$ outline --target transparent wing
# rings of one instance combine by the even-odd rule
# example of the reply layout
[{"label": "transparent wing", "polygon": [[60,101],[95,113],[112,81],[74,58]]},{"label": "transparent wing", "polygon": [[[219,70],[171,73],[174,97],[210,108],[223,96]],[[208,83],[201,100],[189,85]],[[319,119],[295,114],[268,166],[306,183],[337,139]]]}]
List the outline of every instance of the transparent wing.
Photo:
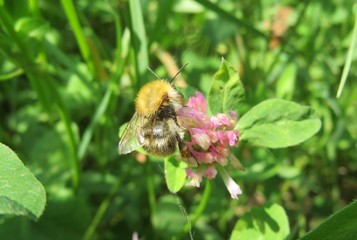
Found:
[{"label": "transparent wing", "polygon": [[118,150],[119,154],[125,154],[129,153],[133,151],[137,148],[143,145],[143,141],[139,141],[137,136],[141,137],[138,134],[143,125],[144,119],[145,118],[141,117],[136,113],[135,113],[124,131],[118,145]]}]

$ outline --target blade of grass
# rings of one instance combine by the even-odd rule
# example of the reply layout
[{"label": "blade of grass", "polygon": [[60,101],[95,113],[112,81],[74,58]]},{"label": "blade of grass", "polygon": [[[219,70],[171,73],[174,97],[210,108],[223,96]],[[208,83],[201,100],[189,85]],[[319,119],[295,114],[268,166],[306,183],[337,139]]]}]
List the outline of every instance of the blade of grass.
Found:
[{"label": "blade of grass", "polygon": [[24,58],[30,60],[32,60],[31,55],[23,40],[16,32],[13,26],[15,24],[13,20],[8,13],[6,9],[5,10],[2,3],[0,3],[0,19],[3,25],[14,42],[18,45],[19,49],[21,49]]},{"label": "blade of grass", "polygon": [[3,81],[11,79],[21,75],[24,73],[23,69],[19,68],[18,68],[16,69],[15,69],[7,73],[0,74],[0,81]]},{"label": "blade of grass", "polygon": [[142,80],[146,74],[147,70],[147,66],[149,66],[149,61],[147,41],[144,23],[141,5],[139,0],[130,0],[129,3],[131,23],[132,41],[133,47],[135,54],[135,63],[138,82],[137,82],[139,86]]},{"label": "blade of grass", "polygon": [[78,149],[78,158],[79,160],[83,159],[83,158],[93,135],[94,130],[98,123],[100,119],[104,114],[108,106],[114,88],[109,85],[105,94],[98,106],[91,121],[89,125],[84,132],[83,136]]},{"label": "blade of grass", "polygon": [[28,3],[29,9],[31,13],[35,16],[39,16],[40,14],[40,13],[38,5],[39,1],[37,0],[29,0]]},{"label": "blade of grass", "polygon": [[94,65],[92,61],[91,56],[89,45],[85,38],[84,33],[77,14],[72,0],[61,0],[62,5],[66,15],[69,21],[72,31],[73,31],[78,45],[82,56],[87,65],[88,68],[91,73],[95,76],[95,70]]},{"label": "blade of grass", "polygon": [[119,79],[123,69],[124,63],[122,56],[122,37],[120,20],[119,16],[115,11],[110,8],[109,12],[113,15],[115,22],[116,48],[115,53],[115,57],[113,65],[113,71],[109,80],[109,85],[106,92],[103,97],[101,101],[96,109],[95,113],[89,125],[84,132],[82,139],[79,146],[78,153],[78,157],[81,161],[83,158],[91,140],[95,129],[101,117],[105,114],[110,102],[112,96],[117,90],[117,79]]},{"label": "blade of grass", "polygon": [[120,183],[119,179],[114,186],[113,184],[113,186],[107,197],[102,201],[86,231],[83,237],[83,240],[88,240],[92,239],[93,235],[94,235],[95,231],[98,226],[104,215],[107,211],[113,199],[116,195],[118,189],[119,189],[121,181]]},{"label": "blade of grass", "polygon": [[243,20],[240,19],[234,16],[228,12],[219,7],[215,4],[207,0],[195,0],[199,3],[208,9],[209,9],[216,13],[220,16],[233,23],[238,25],[238,26],[242,27],[258,36],[267,40],[268,40],[268,37],[262,32],[252,26]]},{"label": "blade of grass", "polygon": [[[14,21],[3,6],[0,6],[0,19],[5,29],[9,39],[16,45],[18,50],[22,53],[21,57],[16,57],[12,56],[7,58],[12,60],[14,64],[18,66],[23,69],[23,71],[27,73],[36,74],[40,72],[39,66],[35,62],[35,58],[30,52],[27,45],[25,44],[24,39],[14,30],[15,23]],[[38,81],[35,77],[28,77],[29,80],[33,89],[37,92],[40,101],[45,109],[50,112],[52,108],[52,103],[50,94],[48,92],[44,91],[46,82],[42,81]],[[3,52],[10,56],[12,53],[7,51],[7,47],[1,44],[0,47]]]},{"label": "blade of grass", "polygon": [[[54,80],[44,69],[48,67],[43,63],[37,63],[34,56],[31,55],[23,38],[15,31],[14,26],[15,25],[13,21],[1,4],[0,5],[0,18],[9,36],[14,42],[22,53],[21,60],[16,61],[24,71],[32,87],[37,94],[42,104],[49,114],[53,113],[53,109],[57,110],[65,127],[68,140],[68,146],[71,154],[70,161],[71,166],[73,187],[76,189],[78,188],[80,171],[79,170],[79,164],[76,153],[77,145],[71,125],[71,119],[67,109],[59,93]],[[5,46],[0,46],[2,49]]]},{"label": "blade of grass", "polygon": [[78,190],[79,185],[80,173],[79,160],[77,156],[77,145],[71,125],[71,119],[66,109],[62,100],[58,95],[56,98],[58,105],[58,109],[61,119],[65,126],[67,137],[69,144],[68,144],[70,152],[70,162],[72,174],[72,179],[73,189]]},{"label": "blade of grass", "polygon": [[122,29],[121,25],[120,18],[116,11],[112,10],[111,11],[112,16],[113,14],[114,19],[115,33],[116,45],[114,59],[113,63],[114,71],[119,71],[117,70],[121,68],[119,66],[123,64],[122,57],[122,52],[123,48],[122,41]]},{"label": "blade of grass", "polygon": [[357,16],[356,14],[355,20],[352,38],[351,43],[349,47],[348,53],[346,59],[341,78],[336,97],[339,98],[341,95],[348,76],[348,75],[352,61],[353,51],[354,53],[354,48],[357,44]]}]

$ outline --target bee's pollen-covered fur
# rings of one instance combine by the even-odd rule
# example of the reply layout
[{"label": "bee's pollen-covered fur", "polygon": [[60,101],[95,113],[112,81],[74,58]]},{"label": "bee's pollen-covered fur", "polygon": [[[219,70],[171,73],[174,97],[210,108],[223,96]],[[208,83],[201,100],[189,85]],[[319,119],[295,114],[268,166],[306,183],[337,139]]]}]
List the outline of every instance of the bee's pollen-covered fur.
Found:
[{"label": "bee's pollen-covered fur", "polygon": [[164,99],[169,100],[176,99],[180,97],[177,91],[169,82],[162,80],[157,80],[150,82],[143,86],[139,92],[136,99],[136,110],[139,115],[146,116],[150,116],[154,114],[162,106]]}]

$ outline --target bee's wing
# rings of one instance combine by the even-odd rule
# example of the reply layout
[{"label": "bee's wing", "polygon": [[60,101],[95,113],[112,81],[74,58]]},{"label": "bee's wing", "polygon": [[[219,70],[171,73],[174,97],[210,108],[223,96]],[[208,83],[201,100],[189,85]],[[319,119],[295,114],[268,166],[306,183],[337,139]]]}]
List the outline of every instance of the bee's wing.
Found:
[{"label": "bee's wing", "polygon": [[129,153],[133,151],[137,148],[143,145],[144,141],[140,130],[142,127],[144,122],[144,118],[135,113],[130,121],[127,126],[123,133],[119,143],[118,146],[118,150],[119,154],[125,154]]}]

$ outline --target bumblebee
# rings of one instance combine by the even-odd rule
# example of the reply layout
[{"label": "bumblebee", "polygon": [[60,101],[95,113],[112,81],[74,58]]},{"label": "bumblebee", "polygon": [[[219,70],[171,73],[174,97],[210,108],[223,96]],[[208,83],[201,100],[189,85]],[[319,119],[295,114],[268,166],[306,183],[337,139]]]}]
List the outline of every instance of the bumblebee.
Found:
[{"label": "bumblebee", "polygon": [[172,82],[180,72],[187,64],[185,64],[170,82],[160,79],[149,67],[149,69],[158,79],[146,84],[141,88],[137,95],[135,102],[136,111],[123,133],[118,146],[119,154],[126,154],[133,151],[140,146],[148,152],[155,155],[166,156],[175,152],[178,146],[182,157],[186,159],[191,157],[189,150],[183,141],[186,130],[180,126],[177,120],[176,113],[178,109],[184,106],[184,100],[183,96],[175,87]]}]

